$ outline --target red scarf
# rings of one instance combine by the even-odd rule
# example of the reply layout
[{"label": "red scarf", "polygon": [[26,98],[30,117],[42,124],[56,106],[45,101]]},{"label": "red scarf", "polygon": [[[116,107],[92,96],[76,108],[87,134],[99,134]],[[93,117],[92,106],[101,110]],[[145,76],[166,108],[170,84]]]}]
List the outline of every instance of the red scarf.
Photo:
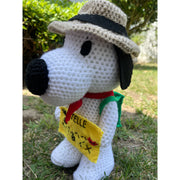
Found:
[{"label": "red scarf", "polygon": [[[70,105],[67,112],[65,121],[66,125],[70,119],[72,114],[79,109],[82,105],[82,99],[79,100],[71,104]],[[84,97],[86,98],[97,99],[102,99],[106,98],[110,96],[114,96],[114,92],[112,91],[108,91],[110,92],[98,93],[86,93]]]}]

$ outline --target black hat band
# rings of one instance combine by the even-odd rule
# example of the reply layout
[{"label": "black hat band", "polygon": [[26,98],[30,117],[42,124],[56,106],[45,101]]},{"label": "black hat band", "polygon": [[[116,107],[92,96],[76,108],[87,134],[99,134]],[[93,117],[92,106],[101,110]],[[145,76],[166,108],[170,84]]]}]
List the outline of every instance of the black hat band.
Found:
[{"label": "black hat band", "polygon": [[69,20],[69,21],[78,20],[83,22],[87,22],[98,26],[111,31],[115,33],[117,33],[123,36],[128,37],[125,27],[120,24],[117,23],[103,16],[95,14],[96,15],[86,14],[80,14],[75,16],[70,19]]}]

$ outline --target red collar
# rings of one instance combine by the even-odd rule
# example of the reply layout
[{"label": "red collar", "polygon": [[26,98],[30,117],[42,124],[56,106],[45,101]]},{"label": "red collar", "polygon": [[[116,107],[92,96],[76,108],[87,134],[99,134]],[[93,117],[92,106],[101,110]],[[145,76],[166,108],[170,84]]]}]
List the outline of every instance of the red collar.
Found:
[{"label": "red collar", "polygon": [[110,96],[114,96],[114,92],[112,91],[108,91],[110,92],[96,93],[86,93],[84,97],[87,98],[98,99],[102,99],[106,98]]},{"label": "red collar", "polygon": [[[69,106],[66,116],[65,123],[67,124],[70,119],[72,114],[79,109],[82,105],[82,99],[80,99],[80,100],[73,103],[69,105]],[[114,92],[112,91],[108,91],[110,92],[96,93],[86,93],[84,97],[83,98],[99,99],[103,99],[108,97],[110,96],[114,96]]]}]

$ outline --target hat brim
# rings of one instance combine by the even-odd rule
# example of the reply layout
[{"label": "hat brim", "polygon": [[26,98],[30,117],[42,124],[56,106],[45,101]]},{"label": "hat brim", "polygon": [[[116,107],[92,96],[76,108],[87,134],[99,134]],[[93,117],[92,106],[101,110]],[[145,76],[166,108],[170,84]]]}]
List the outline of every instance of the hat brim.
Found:
[{"label": "hat brim", "polygon": [[122,49],[124,52],[132,55],[136,57],[139,55],[140,51],[139,47],[133,41],[126,37],[113,32],[102,28],[96,25],[95,25],[88,23],[83,23],[79,21],[75,20],[73,21],[55,21],[49,24],[48,29],[50,32],[60,34],[65,34],[69,31],[79,31],[88,32],[98,36],[102,38],[110,43],[111,43]]}]

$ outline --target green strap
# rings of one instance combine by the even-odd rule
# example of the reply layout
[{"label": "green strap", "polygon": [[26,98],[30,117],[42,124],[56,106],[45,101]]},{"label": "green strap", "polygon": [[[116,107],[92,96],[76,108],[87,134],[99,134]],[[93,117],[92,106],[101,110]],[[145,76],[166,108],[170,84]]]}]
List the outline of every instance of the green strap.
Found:
[{"label": "green strap", "polygon": [[118,106],[118,120],[117,127],[122,127],[120,118],[121,116],[121,106],[123,101],[124,95],[123,95],[119,93],[114,91],[114,96],[110,96],[104,99],[101,103],[99,109],[99,114],[101,115],[102,112],[106,104],[110,103],[108,102],[116,101]]}]

